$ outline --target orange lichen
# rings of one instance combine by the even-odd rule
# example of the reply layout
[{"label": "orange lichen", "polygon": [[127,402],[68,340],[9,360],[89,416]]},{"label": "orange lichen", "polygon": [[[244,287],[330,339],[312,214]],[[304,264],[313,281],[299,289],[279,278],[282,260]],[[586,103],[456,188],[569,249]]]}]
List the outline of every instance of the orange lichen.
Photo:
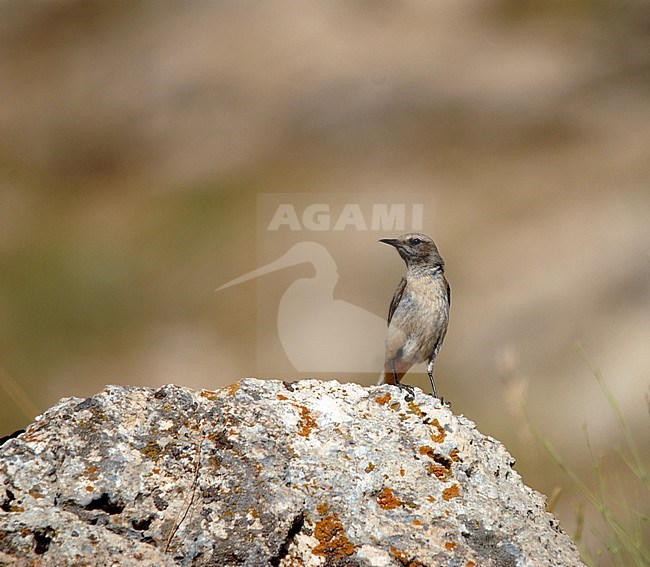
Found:
[{"label": "orange lichen", "polygon": [[457,484],[455,484],[450,487],[446,488],[442,493],[442,497],[445,501],[449,501],[451,499],[459,496],[459,488]]},{"label": "orange lichen", "polygon": [[240,387],[239,383],[234,383],[232,384],[227,386],[221,389],[224,391],[229,395],[233,395],[238,391]]},{"label": "orange lichen", "polygon": [[141,453],[150,459],[157,460],[162,452],[161,448],[154,440],[149,440],[145,446],[141,449]]},{"label": "orange lichen", "polygon": [[475,567],[476,563],[470,560],[466,563],[466,567]]},{"label": "orange lichen", "polygon": [[451,451],[450,452],[450,457],[453,461],[458,462],[460,461],[460,457],[458,455],[459,451],[458,448],[456,448]]},{"label": "orange lichen", "polygon": [[425,455],[433,459],[434,457],[434,452],[433,448],[429,446],[424,445],[419,448],[419,452],[421,455]]},{"label": "orange lichen", "polygon": [[400,476],[403,476],[401,477],[405,476],[405,472],[404,469],[400,469]]},{"label": "orange lichen", "polygon": [[90,486],[86,486],[86,490],[89,492],[90,492],[94,491],[94,487],[89,485]]},{"label": "orange lichen", "polygon": [[456,547],[458,545],[454,542],[449,541],[445,542],[445,549],[448,551],[450,551]]},{"label": "orange lichen", "polygon": [[442,443],[445,438],[445,431],[443,427],[442,427],[437,419],[434,419],[430,424],[436,429],[436,433],[431,433],[430,436],[433,441],[437,443]]},{"label": "orange lichen", "polygon": [[412,400],[408,404],[409,409],[413,412],[421,418],[424,414],[420,408],[420,407],[416,405]]},{"label": "orange lichen", "polygon": [[368,463],[367,467],[365,468],[365,472],[368,473],[375,469],[375,465],[372,463]]},{"label": "orange lichen", "polygon": [[323,517],[320,521],[316,522],[314,529],[314,536],[320,542],[312,551],[313,554],[335,560],[350,556],[354,553],[354,545],[349,541],[338,516],[337,512],[332,512],[328,513],[328,508],[326,504],[319,504],[316,509]]},{"label": "orange lichen", "polygon": [[429,465],[428,470],[429,473],[434,475],[438,480],[444,481],[450,478],[452,475],[451,471],[443,465],[433,463]]},{"label": "orange lichen", "polygon": [[413,521],[413,525],[416,526],[423,526],[423,524],[419,519],[415,518]]},{"label": "orange lichen", "polygon": [[97,480],[99,476],[98,471],[98,467],[94,466],[93,466],[86,468],[86,474],[88,478],[88,480],[92,481],[96,481]]},{"label": "orange lichen", "polygon": [[383,405],[387,404],[391,399],[390,393],[386,392],[383,396],[378,396],[380,397],[375,398],[375,400],[378,404]]},{"label": "orange lichen", "polygon": [[298,424],[299,430],[299,435],[304,437],[308,437],[314,428],[316,428],[317,424],[306,407],[294,404],[296,408],[300,410],[301,415],[300,420]]},{"label": "orange lichen", "polygon": [[397,498],[389,487],[384,487],[382,491],[377,498],[377,502],[382,509],[388,510],[393,509],[403,504],[404,503]]},{"label": "orange lichen", "polygon": [[282,400],[286,400],[289,399],[285,396],[281,394],[277,394],[277,399]]},{"label": "orange lichen", "polygon": [[200,396],[207,399],[211,401],[215,401],[217,398],[217,393],[213,391],[207,390],[202,390],[200,394]]},{"label": "orange lichen", "polygon": [[408,556],[406,552],[400,551],[395,548],[395,546],[391,546],[390,550],[392,554],[399,563],[404,567],[425,567],[425,564],[417,560],[412,559]]},{"label": "orange lichen", "polygon": [[434,449],[425,445],[419,448],[419,452],[421,455],[425,455],[434,460],[435,462],[430,464],[428,468],[428,472],[440,480],[446,480],[452,476],[451,466],[453,461],[441,455],[436,455]]},{"label": "orange lichen", "polygon": [[430,502],[434,503],[436,502],[436,498],[434,496],[430,495],[428,495],[427,498]]}]

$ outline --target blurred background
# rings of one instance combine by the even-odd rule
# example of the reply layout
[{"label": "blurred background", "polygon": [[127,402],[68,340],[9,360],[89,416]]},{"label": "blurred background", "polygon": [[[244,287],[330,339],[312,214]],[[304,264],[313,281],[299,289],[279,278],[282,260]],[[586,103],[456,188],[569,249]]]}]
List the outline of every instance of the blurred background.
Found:
[{"label": "blurred background", "polygon": [[[436,366],[438,389],[483,432],[504,441],[526,483],[548,495],[561,488],[554,510],[569,533],[582,532],[593,554],[603,545],[590,530],[607,533],[571,481],[530,432],[531,423],[589,486],[596,487],[585,429],[595,456],[602,452],[614,506],[647,506],[646,494],[631,490],[639,478],[625,464],[627,445],[608,402],[586,362],[601,369],[646,463],[650,451],[647,402],[650,362],[650,13],[646,1],[445,0],[438,2],[169,2],[162,0],[119,2],[6,0],[0,6],[0,437],[24,426],[63,396],[90,396],[108,384],[159,385],[170,382],[194,388],[216,389],[246,376],[303,379],[311,374],[266,375],[255,360],[259,345],[277,341],[276,330],[258,328],[256,290],[261,284],[279,290],[312,272],[301,264],[227,292],[213,292],[222,284],[258,267],[256,200],[259,193],[332,194],[431,194],[435,207],[430,229],[445,259],[453,293],[451,325]],[[357,263],[339,263],[343,298],[383,317],[404,267],[393,251],[383,250],[370,232],[368,252],[360,250]],[[331,376],[371,385],[376,376]],[[413,375],[409,381],[428,389],[426,375]]]}]

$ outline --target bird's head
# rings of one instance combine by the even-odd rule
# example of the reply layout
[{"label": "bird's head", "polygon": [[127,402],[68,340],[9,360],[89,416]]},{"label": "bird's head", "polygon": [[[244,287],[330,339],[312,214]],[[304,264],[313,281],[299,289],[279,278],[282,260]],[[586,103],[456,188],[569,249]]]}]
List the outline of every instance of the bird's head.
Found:
[{"label": "bird's head", "polygon": [[426,235],[418,233],[407,233],[396,238],[382,239],[379,241],[395,247],[400,255],[403,259],[408,267],[414,266],[433,267],[437,266],[444,267],[444,262],[433,240]]}]

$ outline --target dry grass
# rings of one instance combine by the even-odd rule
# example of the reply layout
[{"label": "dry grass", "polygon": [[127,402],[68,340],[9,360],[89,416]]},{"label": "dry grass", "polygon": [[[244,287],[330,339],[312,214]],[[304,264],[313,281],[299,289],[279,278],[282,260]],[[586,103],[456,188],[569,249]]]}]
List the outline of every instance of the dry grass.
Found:
[{"label": "dry grass", "polygon": [[[591,370],[608,403],[624,441],[623,445],[614,447],[615,459],[603,452],[595,453],[587,428],[583,427],[585,443],[591,465],[592,478],[587,478],[577,472],[555,448],[552,443],[538,432],[529,419],[528,424],[534,436],[573,483],[582,497],[576,506],[576,526],[573,537],[581,552],[583,559],[588,565],[639,566],[650,565],[650,550],[648,546],[649,518],[646,506],[650,499],[650,477],[639,448],[639,441],[633,434],[626,422],[616,399],[609,388],[600,370],[590,365],[583,349],[579,344],[577,349]],[[598,522],[588,512],[590,508],[597,513]],[[596,537],[585,538],[585,529]],[[632,474],[620,474],[621,467]],[[646,401],[649,407],[647,392]]]}]

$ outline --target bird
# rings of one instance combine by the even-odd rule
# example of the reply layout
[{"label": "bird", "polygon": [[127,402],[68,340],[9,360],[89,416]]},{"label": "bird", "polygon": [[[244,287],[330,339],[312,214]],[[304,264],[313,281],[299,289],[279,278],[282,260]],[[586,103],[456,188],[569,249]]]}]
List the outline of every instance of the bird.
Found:
[{"label": "bird", "polygon": [[433,396],[438,398],[433,373],[435,361],[446,334],[448,326],[451,300],[450,286],[444,274],[445,265],[435,243],[429,236],[418,233],[408,233],[395,238],[380,239],[379,242],[395,247],[406,265],[406,271],[395,291],[390,305],[387,320],[388,328],[387,332],[384,371],[380,379],[379,384],[391,384],[407,390],[411,400],[414,398],[413,387],[399,382],[414,364],[428,362],[427,371],[431,384]]}]

